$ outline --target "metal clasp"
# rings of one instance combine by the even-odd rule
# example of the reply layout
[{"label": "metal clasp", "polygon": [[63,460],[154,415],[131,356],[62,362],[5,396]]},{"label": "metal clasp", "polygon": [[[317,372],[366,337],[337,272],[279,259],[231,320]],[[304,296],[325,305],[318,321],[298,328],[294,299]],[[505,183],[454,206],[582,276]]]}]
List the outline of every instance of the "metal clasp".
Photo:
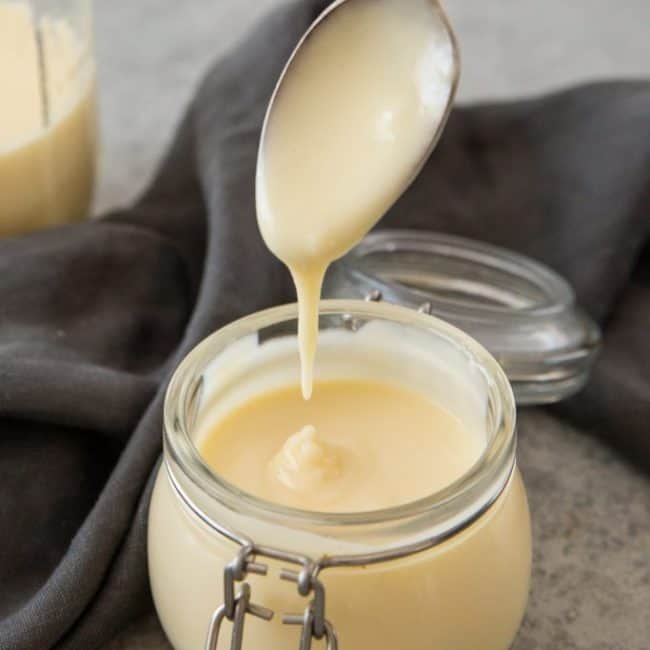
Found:
[{"label": "metal clasp", "polygon": [[254,562],[253,546],[249,544],[242,547],[235,559],[224,568],[224,603],[214,613],[210,622],[205,646],[205,650],[216,650],[223,620],[227,619],[233,623],[233,627],[230,646],[231,650],[242,650],[244,622],[246,614],[250,614],[267,621],[272,619],[274,613],[270,609],[251,603],[251,587],[247,582],[243,582],[239,593],[235,594],[235,583],[244,581],[249,572],[263,576],[267,574],[268,566]]},{"label": "metal clasp", "polygon": [[[299,650],[311,650],[313,638],[316,638],[313,629],[314,615],[311,607],[307,607],[303,615],[287,615],[283,617],[283,623],[293,625],[302,625],[302,630]],[[338,650],[338,640],[334,629],[330,622],[326,620],[324,622],[324,636],[327,643],[326,650]]]},{"label": "metal clasp", "polygon": [[[267,621],[272,619],[274,612],[267,608],[251,603],[251,587],[245,580],[248,572],[266,576],[268,569],[267,565],[255,561],[257,556],[265,554],[249,543],[242,546],[234,560],[228,564],[224,570],[224,603],[214,613],[210,622],[205,646],[205,650],[217,650],[222,623],[226,619],[232,622],[233,626],[231,637],[230,650],[242,650],[245,615],[250,614]],[[321,567],[317,564],[301,557],[274,551],[268,556],[278,559],[303,565],[299,572],[283,569],[280,574],[281,579],[296,583],[300,596],[306,597],[314,594],[303,614],[288,614],[283,617],[283,624],[302,626],[299,650],[311,650],[313,639],[325,639],[327,643],[327,650],[338,650],[338,638],[332,625],[325,617],[325,587],[317,577]],[[236,582],[242,582],[239,592],[235,594]]]},{"label": "metal clasp", "polygon": [[319,566],[314,563],[307,563],[299,573],[287,570],[283,570],[280,575],[281,579],[296,583],[300,595],[306,597],[313,592],[314,596],[302,615],[298,614],[288,614],[283,617],[283,623],[291,625],[301,625],[302,629],[299,650],[311,650],[313,638],[319,640],[325,637],[327,644],[327,650],[338,650],[338,640],[334,629],[330,622],[325,618],[325,587],[318,578]]}]

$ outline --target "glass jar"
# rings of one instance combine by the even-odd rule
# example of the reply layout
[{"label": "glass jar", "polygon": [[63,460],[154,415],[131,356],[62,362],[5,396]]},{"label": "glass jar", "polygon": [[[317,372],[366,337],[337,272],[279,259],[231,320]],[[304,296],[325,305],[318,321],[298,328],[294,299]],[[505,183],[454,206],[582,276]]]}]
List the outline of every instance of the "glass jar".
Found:
[{"label": "glass jar", "polygon": [[444,489],[418,501],[378,511],[337,514],[290,509],[246,494],[213,472],[200,457],[196,444],[212,418],[271,386],[298,382],[297,306],[288,305],[257,313],[228,325],[203,341],[180,364],[169,385],[164,408],[164,459],[155,484],[150,507],[148,541],[149,570],[155,604],[164,629],[176,650],[230,649],[231,635],[246,648],[309,648],[312,637],[326,639],[313,647],[424,650],[504,650],[509,647],[521,622],[528,596],[531,561],[531,533],[526,494],[515,460],[515,402],[507,379],[496,361],[468,335],[434,317],[392,304],[332,299],[322,303],[316,378],[381,376],[423,393],[449,410],[485,439],[483,455],[461,478]]},{"label": "glass jar", "polygon": [[72,222],[87,217],[91,200],[96,166],[96,112],[91,0],[0,0],[0,181],[0,236],[19,234],[52,225]]},{"label": "glass jar", "polygon": [[345,256],[333,264],[325,279],[322,296],[332,298],[359,298],[376,301],[383,300],[429,313],[457,326],[485,346],[506,372],[519,405],[554,403],[570,397],[586,384],[600,347],[601,336],[599,327],[576,302],[574,291],[566,280],[544,264],[515,252],[479,241],[441,233],[404,230],[380,229],[369,234]]}]

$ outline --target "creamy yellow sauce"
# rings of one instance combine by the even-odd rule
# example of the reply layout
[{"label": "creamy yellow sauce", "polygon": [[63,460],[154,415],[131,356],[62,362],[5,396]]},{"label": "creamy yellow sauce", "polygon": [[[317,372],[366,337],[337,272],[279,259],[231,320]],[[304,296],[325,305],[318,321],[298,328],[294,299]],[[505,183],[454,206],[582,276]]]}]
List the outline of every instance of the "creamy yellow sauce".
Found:
[{"label": "creamy yellow sauce", "polygon": [[281,388],[264,392],[245,402],[214,424],[200,443],[200,453],[219,475],[249,493],[272,502],[308,510],[343,512],[367,511],[399,505],[425,497],[457,480],[480,456],[484,441],[478,433],[469,431],[457,418],[418,393],[393,384],[364,379],[341,379],[316,383],[311,401],[302,400],[299,386]]},{"label": "creamy yellow sauce", "polygon": [[302,391],[305,398],[310,398],[318,328],[318,305],[323,277],[328,265],[355,245],[398,198],[416,172],[442,120],[452,91],[454,57],[449,36],[442,28],[436,5],[427,0],[356,0],[331,13],[309,36],[288,68],[273,103],[261,138],[256,183],[258,224],[264,239],[271,251],[289,267],[296,286],[299,305],[299,341],[302,363]]},{"label": "creamy yellow sauce", "polygon": [[[39,21],[43,50],[40,58],[35,33],[36,23],[27,3],[0,1],[0,236],[20,233],[44,226],[77,220],[85,216],[90,202],[95,168],[96,142],[94,79],[91,63],[86,60],[80,39],[64,20],[45,17]],[[40,76],[41,63],[46,74]]]}]

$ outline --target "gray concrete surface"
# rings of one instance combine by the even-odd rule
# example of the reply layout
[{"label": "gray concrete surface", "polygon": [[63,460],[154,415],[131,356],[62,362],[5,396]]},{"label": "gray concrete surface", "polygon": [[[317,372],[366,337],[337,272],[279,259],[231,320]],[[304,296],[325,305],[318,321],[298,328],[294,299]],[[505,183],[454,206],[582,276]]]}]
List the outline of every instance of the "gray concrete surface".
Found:
[{"label": "gray concrete surface", "polygon": [[[520,416],[520,462],[529,492],[534,524],[535,558],[531,602],[514,650],[648,650],[650,635],[650,481],[593,438],[560,424],[541,410],[526,410]],[[95,212],[128,203],[145,186],[200,75],[210,61],[234,43],[249,25],[281,0],[115,0],[97,3],[97,41],[100,73],[103,147],[102,175]],[[629,76],[650,76],[650,1],[572,0],[494,0],[488,1],[448,0],[447,7],[459,34],[465,57],[460,100],[522,96],[589,79]],[[137,623],[108,645],[105,650],[169,650],[154,615]]]}]

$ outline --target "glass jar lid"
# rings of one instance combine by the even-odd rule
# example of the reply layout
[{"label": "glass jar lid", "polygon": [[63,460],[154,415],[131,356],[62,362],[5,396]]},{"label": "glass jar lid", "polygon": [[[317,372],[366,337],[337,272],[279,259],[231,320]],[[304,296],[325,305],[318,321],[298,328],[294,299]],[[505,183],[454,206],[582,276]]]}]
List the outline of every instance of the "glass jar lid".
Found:
[{"label": "glass jar lid", "polygon": [[399,230],[381,230],[370,234],[356,247],[332,266],[326,278],[323,293],[325,298],[358,298],[395,303],[437,316],[460,328],[484,345],[505,369],[519,405],[557,402],[577,392],[586,382],[600,344],[600,331],[597,325],[575,302],[574,292],[566,280],[545,265],[509,250],[465,238],[428,232]]}]

